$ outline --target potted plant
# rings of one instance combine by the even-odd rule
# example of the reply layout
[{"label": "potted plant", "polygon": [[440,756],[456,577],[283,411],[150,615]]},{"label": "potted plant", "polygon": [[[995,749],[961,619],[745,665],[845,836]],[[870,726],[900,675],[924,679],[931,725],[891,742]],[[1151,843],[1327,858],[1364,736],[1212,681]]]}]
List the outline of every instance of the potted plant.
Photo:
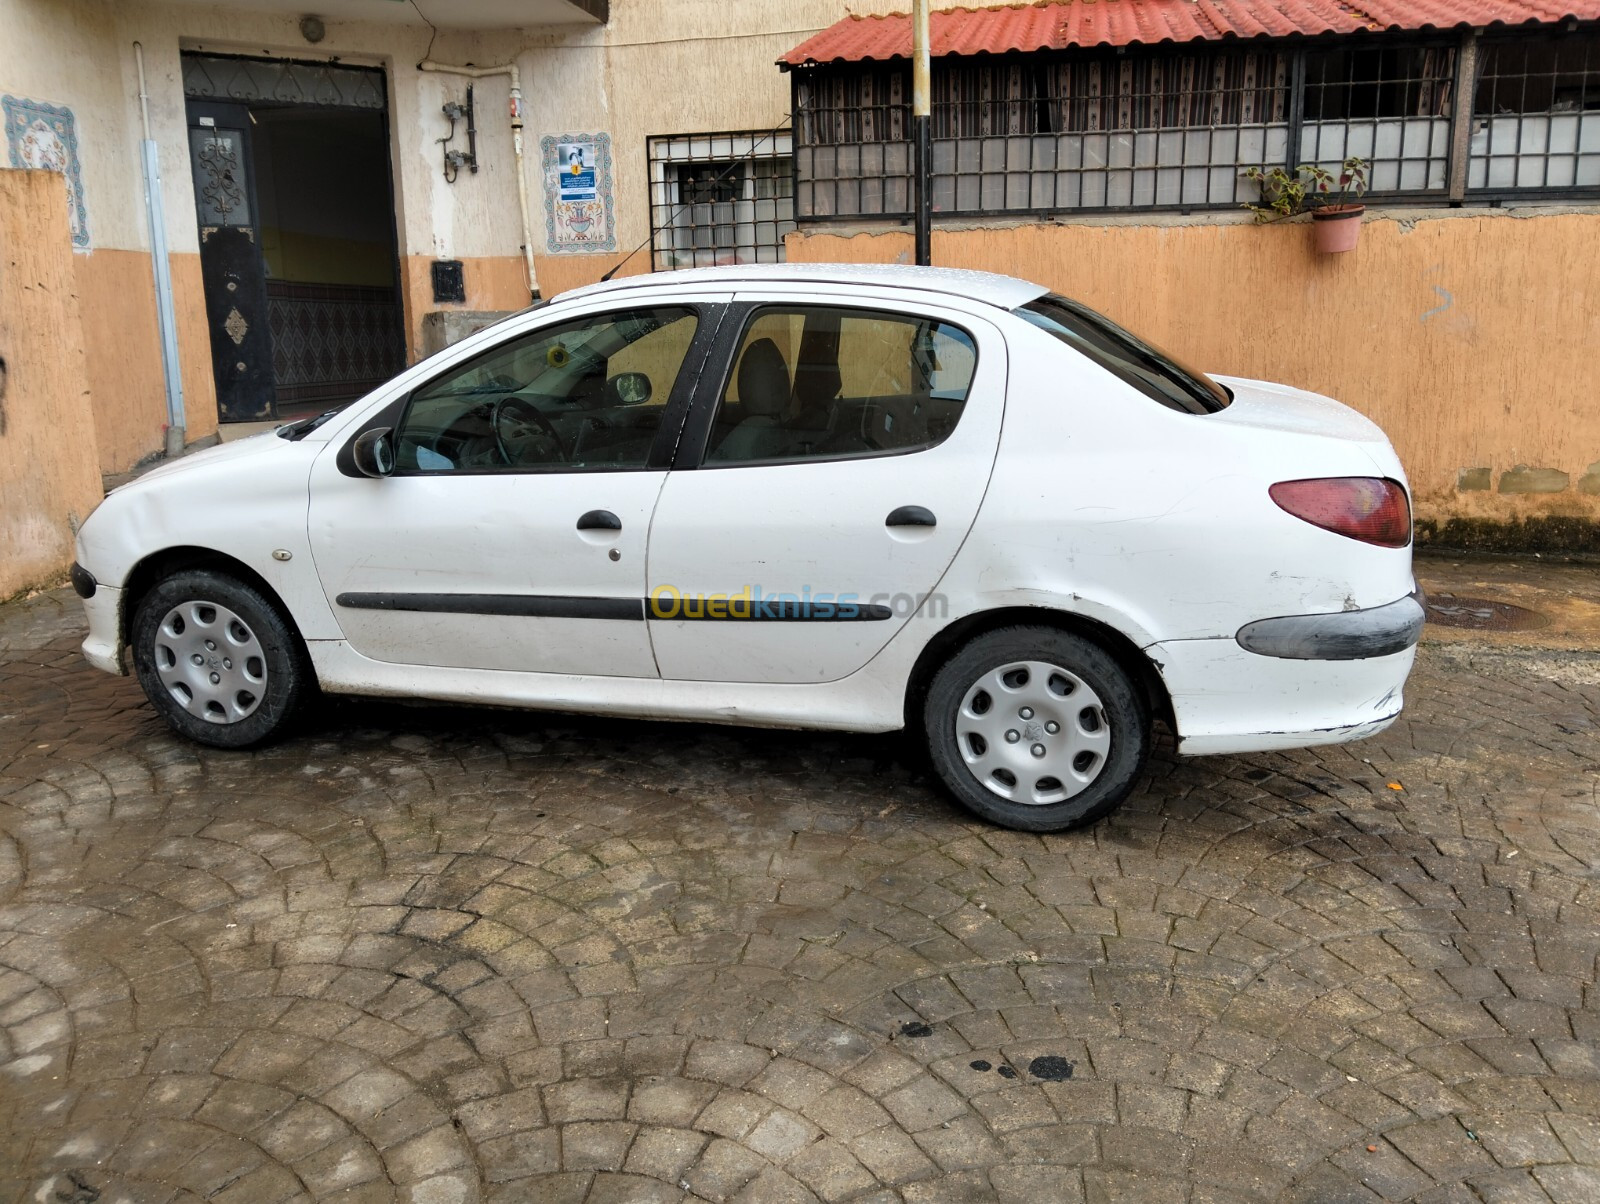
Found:
[{"label": "potted plant", "polygon": [[1255,215],[1258,222],[1271,221],[1310,212],[1313,222],[1316,250],[1328,253],[1349,251],[1356,247],[1365,206],[1360,199],[1368,189],[1369,163],[1360,157],[1350,157],[1344,161],[1337,176],[1318,164],[1300,165],[1292,173],[1282,167],[1247,169],[1243,175],[1257,184],[1261,192],[1261,202],[1246,205]]}]

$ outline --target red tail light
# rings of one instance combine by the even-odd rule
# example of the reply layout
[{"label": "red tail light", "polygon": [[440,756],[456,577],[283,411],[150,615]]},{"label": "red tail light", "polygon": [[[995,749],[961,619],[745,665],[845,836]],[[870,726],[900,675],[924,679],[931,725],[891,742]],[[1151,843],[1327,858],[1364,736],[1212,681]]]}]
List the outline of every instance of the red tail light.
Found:
[{"label": "red tail light", "polygon": [[1390,548],[1405,547],[1412,537],[1411,511],[1405,490],[1399,483],[1388,479],[1357,477],[1343,477],[1280,482],[1270,487],[1269,494],[1277,505],[1290,514],[1316,526],[1364,542]]}]

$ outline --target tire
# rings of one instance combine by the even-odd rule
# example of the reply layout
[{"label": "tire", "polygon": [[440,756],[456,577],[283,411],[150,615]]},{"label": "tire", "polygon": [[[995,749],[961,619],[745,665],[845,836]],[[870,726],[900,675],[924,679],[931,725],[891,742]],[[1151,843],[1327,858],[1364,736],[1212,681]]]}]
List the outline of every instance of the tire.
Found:
[{"label": "tire", "polygon": [[132,624],[133,661],[140,684],[154,708],[176,732],[196,742],[218,748],[240,749],[258,745],[282,734],[313,683],[301,641],[279,608],[253,587],[219,572],[186,569],[164,579],[139,602]]},{"label": "tire", "polygon": [[1003,827],[1032,832],[1052,832],[1088,824],[1110,812],[1131,793],[1147,761],[1150,745],[1150,715],[1142,692],[1126,671],[1097,643],[1050,627],[1011,627],[988,632],[973,639],[940,668],[929,685],[923,710],[924,733],[932,765],[950,792],[968,809]]}]

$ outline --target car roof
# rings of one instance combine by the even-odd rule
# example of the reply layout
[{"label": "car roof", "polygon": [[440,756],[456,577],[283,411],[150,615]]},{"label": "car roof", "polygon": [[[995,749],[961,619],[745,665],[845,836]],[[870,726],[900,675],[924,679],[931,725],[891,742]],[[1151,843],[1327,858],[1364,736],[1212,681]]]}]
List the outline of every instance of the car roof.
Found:
[{"label": "car roof", "polygon": [[648,287],[698,285],[710,288],[727,288],[745,285],[814,283],[870,286],[875,289],[902,289],[941,293],[986,303],[1009,311],[1049,292],[1048,288],[1009,276],[972,270],[891,264],[784,263],[717,266],[633,275],[560,293],[560,301]]}]

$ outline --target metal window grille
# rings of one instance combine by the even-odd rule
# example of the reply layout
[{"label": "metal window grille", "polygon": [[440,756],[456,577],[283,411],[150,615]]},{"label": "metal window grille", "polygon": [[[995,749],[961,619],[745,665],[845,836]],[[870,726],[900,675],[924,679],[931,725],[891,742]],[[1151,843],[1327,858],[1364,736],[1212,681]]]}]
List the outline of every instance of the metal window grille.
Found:
[{"label": "metal window grille", "polygon": [[384,110],[387,104],[383,71],[325,62],[307,62],[283,59],[264,59],[185,52],[181,57],[184,95],[190,99],[269,105],[275,104]]},{"label": "metal window grille", "polygon": [[[1231,208],[1258,196],[1241,174],[1244,167],[1316,163],[1333,169],[1350,156],[1369,161],[1371,198],[1392,201],[1484,200],[1541,194],[1600,196],[1600,28],[1589,26],[1451,40],[1434,37],[1348,39],[1252,50],[1043,53],[990,62],[953,58],[935,61],[933,84],[933,207],[936,214],[977,216],[1074,211]],[[808,69],[794,74],[796,210],[802,220],[910,216],[910,80],[904,66],[865,64]]]},{"label": "metal window grille", "polygon": [[795,228],[792,133],[761,131],[654,137],[647,139],[653,259],[655,270],[736,263],[781,262],[784,258],[783,236]]},{"label": "metal window grille", "polygon": [[1362,43],[1307,52],[1302,118],[1296,162],[1335,166],[1351,156],[1365,159],[1370,166],[1370,188],[1373,195],[1434,193],[1442,196],[1449,186],[1449,163],[1457,49],[1452,45],[1389,45]]},{"label": "metal window grille", "polygon": [[1529,190],[1575,190],[1600,188],[1600,34],[1587,30],[1528,38],[1486,39],[1479,46],[1479,67],[1472,115],[1467,182],[1469,192],[1481,194],[1513,194]]},{"label": "metal window grille", "polygon": [[[1148,207],[1234,206],[1255,195],[1240,175],[1241,164],[1283,162],[1289,146],[1289,56],[1282,52],[1222,52],[1142,56],[1079,56],[997,64],[941,63],[933,78],[933,211],[958,214]],[[879,69],[866,72],[819,73],[796,81],[798,212],[803,218],[905,214],[909,209],[909,85],[902,70]]]}]

